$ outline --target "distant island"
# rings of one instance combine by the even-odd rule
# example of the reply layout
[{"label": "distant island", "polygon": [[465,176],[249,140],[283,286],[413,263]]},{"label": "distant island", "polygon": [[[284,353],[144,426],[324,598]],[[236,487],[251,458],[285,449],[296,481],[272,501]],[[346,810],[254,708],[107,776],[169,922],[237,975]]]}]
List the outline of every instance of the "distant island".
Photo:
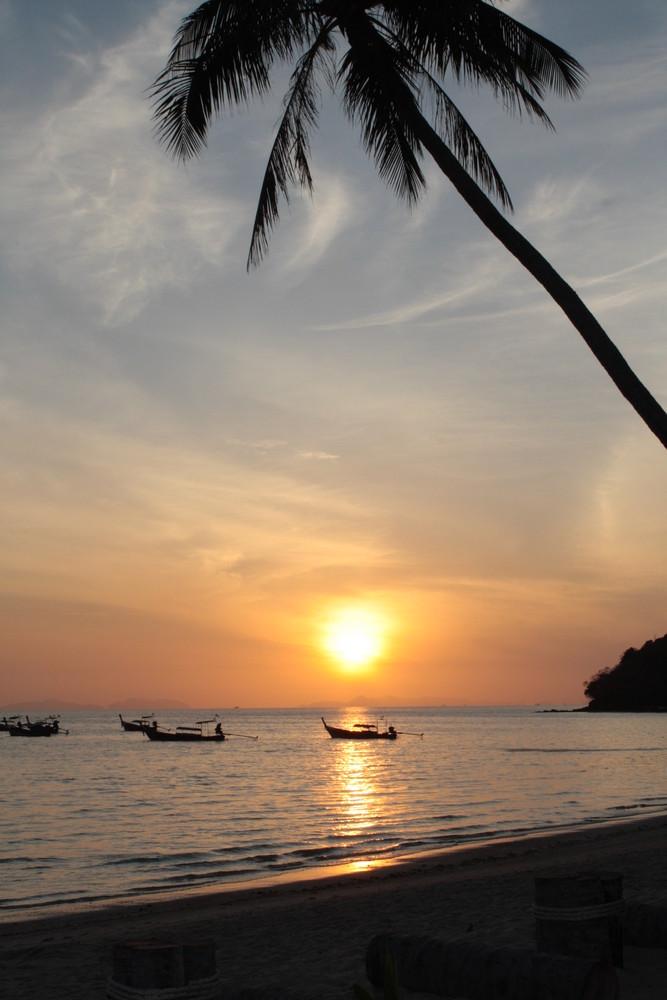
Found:
[{"label": "distant island", "polygon": [[584,710],[593,712],[614,711],[642,712],[667,711],[667,635],[648,641],[639,649],[631,647],[624,652],[620,660],[614,667],[602,669],[585,683],[584,694],[590,701]]}]

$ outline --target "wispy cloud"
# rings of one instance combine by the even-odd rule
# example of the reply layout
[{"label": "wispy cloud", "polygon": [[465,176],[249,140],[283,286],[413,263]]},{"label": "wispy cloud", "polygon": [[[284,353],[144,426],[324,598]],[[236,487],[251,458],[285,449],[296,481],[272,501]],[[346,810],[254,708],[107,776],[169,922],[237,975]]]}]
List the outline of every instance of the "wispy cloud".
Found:
[{"label": "wispy cloud", "polygon": [[527,226],[550,226],[571,224],[572,220],[580,218],[582,212],[593,214],[604,195],[603,188],[590,178],[550,177],[539,181],[533,188],[528,199],[521,205],[521,222]]},{"label": "wispy cloud", "polygon": [[313,330],[336,330],[369,329],[377,327],[384,327],[414,322],[446,306],[454,304],[462,304],[472,299],[483,288],[478,283],[467,288],[458,288],[446,294],[423,299],[409,303],[400,304],[389,310],[385,310],[365,316],[355,316],[343,322],[327,324],[315,324]]},{"label": "wispy cloud", "polygon": [[312,461],[323,461],[327,462],[332,461],[338,461],[341,457],[335,454],[319,451],[305,451],[299,453],[299,457],[305,460]]},{"label": "wispy cloud", "polygon": [[640,274],[653,268],[656,264],[660,264],[667,260],[667,248],[664,251],[624,268],[584,280],[585,286],[590,287],[620,278],[624,278]]},{"label": "wispy cloud", "polygon": [[299,213],[299,225],[292,219],[286,220],[291,227],[287,245],[281,257],[278,273],[279,280],[292,281],[316,265],[328,250],[341,232],[348,227],[351,219],[357,217],[361,209],[359,200],[339,177],[319,169],[316,203],[309,203],[305,209]]},{"label": "wispy cloud", "polygon": [[15,268],[44,270],[100,311],[101,322],[112,325],[126,322],[167,287],[181,287],[196,280],[206,266],[222,267],[244,217],[233,195],[213,197],[211,191],[188,181],[152,142],[146,72],[146,54],[163,49],[167,19],[164,14],[147,25],[128,41],[89,60],[85,52],[72,52],[71,57],[86,68],[86,80],[31,115],[4,110],[3,133],[10,138],[2,146],[4,180],[15,196],[2,209],[5,254]]}]

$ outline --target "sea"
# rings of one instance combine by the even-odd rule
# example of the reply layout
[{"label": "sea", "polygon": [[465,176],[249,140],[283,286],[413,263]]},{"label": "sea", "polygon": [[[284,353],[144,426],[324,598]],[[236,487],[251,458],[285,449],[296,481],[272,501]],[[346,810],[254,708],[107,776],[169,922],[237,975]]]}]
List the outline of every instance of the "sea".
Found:
[{"label": "sea", "polygon": [[[536,707],[448,708],[218,710],[227,738],[223,743],[154,743],[141,733],[123,732],[117,712],[62,712],[61,733],[46,739],[19,739],[0,732],[0,922],[72,908],[230,886],[256,881],[293,879],[337,870],[358,871],[425,853],[451,851],[457,847],[667,813],[667,714],[591,714]],[[359,720],[394,726],[401,733],[396,741],[351,742],[330,739],[321,722],[322,713],[330,724],[348,726]],[[156,713],[161,726],[191,725],[214,714],[214,709]]]}]

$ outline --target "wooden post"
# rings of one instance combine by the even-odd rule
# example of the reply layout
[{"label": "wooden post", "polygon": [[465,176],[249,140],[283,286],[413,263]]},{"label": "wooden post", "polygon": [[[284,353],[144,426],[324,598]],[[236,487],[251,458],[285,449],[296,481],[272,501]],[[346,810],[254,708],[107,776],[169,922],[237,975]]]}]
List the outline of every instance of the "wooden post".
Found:
[{"label": "wooden post", "polygon": [[622,969],[623,963],[623,918],[622,875],[601,872],[562,876],[539,876],[535,878],[536,947],[537,951],[603,960]]},{"label": "wooden post", "polygon": [[538,997],[550,1000],[618,1000],[619,984],[613,966],[602,962],[541,953],[515,948],[494,948],[469,940],[442,941],[420,937],[398,937],[382,933],[371,940],[366,953],[366,974],[375,986],[382,987],[387,954],[396,963],[400,985],[414,993],[431,993],[444,997],[464,996],[469,1000],[533,1000]]},{"label": "wooden post", "polygon": [[213,940],[190,941],[178,943],[170,940],[145,939],[126,941],[115,945],[113,949],[113,974],[107,985],[107,997],[141,996],[143,990],[158,994],[162,990],[169,991],[169,996],[217,997],[219,990],[219,981],[216,970],[215,947]]}]

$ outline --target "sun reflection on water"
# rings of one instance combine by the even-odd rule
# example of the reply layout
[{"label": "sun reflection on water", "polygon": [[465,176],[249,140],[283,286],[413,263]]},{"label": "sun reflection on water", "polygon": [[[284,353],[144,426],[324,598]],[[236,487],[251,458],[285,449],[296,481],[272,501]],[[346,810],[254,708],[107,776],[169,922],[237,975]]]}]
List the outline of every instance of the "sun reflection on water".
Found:
[{"label": "sun reflection on water", "polygon": [[[383,841],[382,832],[388,821],[388,804],[383,787],[387,783],[379,781],[380,771],[387,767],[387,752],[392,750],[385,743],[354,741],[336,741],[332,749],[335,754],[335,761],[330,773],[331,778],[329,800],[331,808],[332,836],[338,845],[352,848],[357,844]],[[351,728],[358,719],[351,716],[340,721],[341,726]],[[367,856],[358,870],[362,871],[374,866]]]},{"label": "sun reflection on water", "polygon": [[339,826],[339,833],[351,836],[356,836],[373,823],[374,807],[377,795],[375,786],[366,765],[366,747],[347,742],[341,749],[335,773],[338,782],[341,811]]}]

